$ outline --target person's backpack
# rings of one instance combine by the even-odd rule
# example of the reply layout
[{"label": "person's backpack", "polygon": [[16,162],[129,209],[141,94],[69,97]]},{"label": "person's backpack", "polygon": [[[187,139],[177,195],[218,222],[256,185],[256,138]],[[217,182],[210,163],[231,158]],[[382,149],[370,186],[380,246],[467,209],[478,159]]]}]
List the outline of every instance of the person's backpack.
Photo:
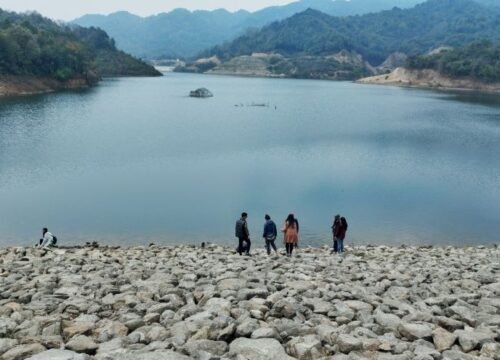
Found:
[{"label": "person's backpack", "polygon": [[51,236],[53,237],[52,244],[52,245],[56,245],[58,240],[56,236],[55,235]]}]

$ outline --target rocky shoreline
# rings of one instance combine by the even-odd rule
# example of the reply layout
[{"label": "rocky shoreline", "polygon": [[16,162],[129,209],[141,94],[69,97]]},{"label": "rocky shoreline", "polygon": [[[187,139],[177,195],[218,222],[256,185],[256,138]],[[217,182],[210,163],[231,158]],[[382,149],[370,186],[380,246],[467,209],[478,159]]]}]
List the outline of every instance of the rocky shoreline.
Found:
[{"label": "rocky shoreline", "polygon": [[458,78],[456,79],[445,76],[434,70],[427,69],[425,70],[412,70],[400,67],[389,73],[360,79],[355,82],[362,84],[389,85],[395,86],[434,89],[451,90],[462,90],[488,92],[500,92],[500,83],[487,83],[471,78]]},{"label": "rocky shoreline", "polygon": [[347,249],[345,255],[330,255],[327,248],[300,248],[294,257],[268,256],[263,249],[254,250],[252,257],[240,257],[230,248],[214,245],[203,248],[187,246],[163,247],[153,245],[131,248],[110,247],[57,249],[50,251],[21,247],[0,249],[0,359],[65,360],[104,359],[137,360],[178,359],[278,360],[285,359],[416,359],[425,360],[500,359],[500,251],[499,246],[458,248],[454,247],[410,247],[362,246]]},{"label": "rocky shoreline", "polygon": [[42,77],[16,76],[4,75],[0,77],[0,97],[7,96],[23,96],[49,93],[62,90],[79,89],[88,88],[97,84],[97,79],[87,80],[89,79],[79,78],[73,79],[63,82],[50,78]]}]

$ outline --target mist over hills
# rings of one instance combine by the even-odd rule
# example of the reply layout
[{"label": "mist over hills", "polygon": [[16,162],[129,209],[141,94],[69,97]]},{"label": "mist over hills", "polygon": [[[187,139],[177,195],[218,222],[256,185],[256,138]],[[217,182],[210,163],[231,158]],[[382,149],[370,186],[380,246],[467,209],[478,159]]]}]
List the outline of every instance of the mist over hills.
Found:
[{"label": "mist over hills", "polygon": [[190,11],[183,9],[177,9],[170,12],[144,18],[123,11],[107,15],[86,15],[73,21],[75,24],[88,27],[92,26],[101,28],[114,38],[118,47],[136,56],[151,59],[174,57],[189,58],[204,50],[234,39],[244,33],[249,29],[256,29],[275,21],[282,20],[310,8],[332,15],[339,16],[358,15],[390,9],[396,6],[400,8],[410,8],[424,0],[301,0],[287,5],[269,7],[256,12],[239,11],[232,13],[222,9],[213,11]]}]

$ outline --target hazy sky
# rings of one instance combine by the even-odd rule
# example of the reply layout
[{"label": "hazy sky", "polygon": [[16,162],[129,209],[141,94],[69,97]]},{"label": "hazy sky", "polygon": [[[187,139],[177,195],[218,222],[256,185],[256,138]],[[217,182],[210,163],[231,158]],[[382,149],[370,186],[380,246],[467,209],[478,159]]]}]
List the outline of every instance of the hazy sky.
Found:
[{"label": "hazy sky", "polygon": [[7,10],[20,11],[36,10],[38,12],[53,19],[70,20],[85,14],[92,13],[106,14],[120,10],[126,10],[132,13],[144,16],[154,14],[171,10],[179,7],[191,9],[208,9],[225,8],[231,11],[242,9],[255,10],[269,6],[289,3],[295,0],[0,0],[0,8]]}]

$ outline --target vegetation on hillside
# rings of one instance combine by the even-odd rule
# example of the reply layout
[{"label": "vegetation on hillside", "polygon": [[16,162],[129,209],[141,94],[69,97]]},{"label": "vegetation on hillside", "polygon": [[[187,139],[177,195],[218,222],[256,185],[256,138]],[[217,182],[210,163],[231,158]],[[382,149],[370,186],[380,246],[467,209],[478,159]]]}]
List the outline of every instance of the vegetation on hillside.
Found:
[{"label": "vegetation on hillside", "polygon": [[487,82],[500,82],[500,43],[494,43],[487,41],[481,41],[461,48],[446,50],[434,55],[414,56],[408,59],[407,67],[411,69],[432,69],[451,77],[472,77]]},{"label": "vegetation on hillside", "polygon": [[143,18],[123,11],[107,15],[86,15],[73,21],[76,24],[88,27],[93,26],[101,28],[116,39],[118,48],[140,57],[151,59],[170,58],[189,58],[206,49],[234,39],[243,34],[249,29],[258,29],[274,21],[282,20],[310,8],[335,16],[358,15],[390,9],[396,6],[403,8],[409,8],[425,0],[300,0],[281,6],[271,6],[255,12],[239,11],[232,13],[222,9],[211,11],[190,11],[183,9],[177,9],[169,12]]},{"label": "vegetation on hillside", "polygon": [[201,58],[215,55],[224,60],[237,56],[250,54],[256,52],[277,53],[290,57],[302,54],[315,55],[327,55],[343,50],[353,51],[360,54],[373,65],[381,64],[391,53],[398,52],[414,55],[425,53],[434,48],[445,45],[456,47],[465,45],[479,39],[500,40],[500,10],[483,6],[472,0],[430,0],[411,9],[404,10],[397,8],[387,11],[359,16],[333,17],[315,10],[307,10],[283,21],[273,23],[258,31],[252,31],[229,43],[219,46],[200,54]]},{"label": "vegetation on hillside", "polygon": [[[77,27],[62,26],[35,13],[27,14],[18,14],[0,10],[0,75],[44,76],[63,81],[75,78],[84,78],[93,83],[99,76],[116,75],[156,75],[154,68],[124,53],[117,51],[114,42],[104,31],[93,28],[88,29]],[[119,73],[110,69],[120,69]]]}]

